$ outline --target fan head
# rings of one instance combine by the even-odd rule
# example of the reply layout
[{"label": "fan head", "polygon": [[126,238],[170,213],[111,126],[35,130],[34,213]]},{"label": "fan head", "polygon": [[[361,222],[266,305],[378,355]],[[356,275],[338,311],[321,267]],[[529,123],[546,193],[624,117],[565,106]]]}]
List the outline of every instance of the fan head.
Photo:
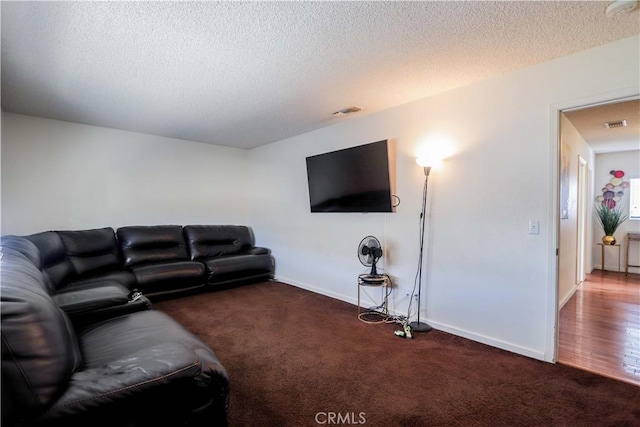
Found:
[{"label": "fan head", "polygon": [[358,246],[358,257],[360,261],[363,265],[367,267],[371,267],[371,275],[377,275],[376,266],[377,261],[381,257],[383,253],[380,242],[376,237],[372,236],[367,236],[362,240]]}]

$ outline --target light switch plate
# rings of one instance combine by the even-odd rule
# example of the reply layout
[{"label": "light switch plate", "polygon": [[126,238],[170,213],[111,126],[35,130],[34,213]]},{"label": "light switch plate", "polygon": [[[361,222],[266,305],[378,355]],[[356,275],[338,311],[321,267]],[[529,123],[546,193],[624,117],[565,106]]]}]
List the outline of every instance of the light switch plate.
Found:
[{"label": "light switch plate", "polygon": [[528,226],[529,224],[529,234],[532,235],[539,235],[540,233],[540,226],[539,221],[535,220],[530,220]]}]

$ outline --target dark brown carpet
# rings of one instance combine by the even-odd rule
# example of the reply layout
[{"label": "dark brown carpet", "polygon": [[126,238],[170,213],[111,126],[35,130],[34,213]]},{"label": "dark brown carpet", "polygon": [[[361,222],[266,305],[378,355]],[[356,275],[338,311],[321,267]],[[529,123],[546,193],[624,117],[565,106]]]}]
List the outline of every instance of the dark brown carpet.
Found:
[{"label": "dark brown carpet", "polygon": [[329,425],[331,420],[346,425],[388,426],[640,426],[640,387],[601,377],[569,367],[540,362],[435,330],[421,334],[412,340],[395,337],[396,324],[370,325],[357,320],[355,306],[277,282],[266,282],[226,290],[204,293],[156,303],[154,307],[169,314],[202,339],[212,348],[228,371],[231,387],[229,422],[231,426],[308,426]]}]

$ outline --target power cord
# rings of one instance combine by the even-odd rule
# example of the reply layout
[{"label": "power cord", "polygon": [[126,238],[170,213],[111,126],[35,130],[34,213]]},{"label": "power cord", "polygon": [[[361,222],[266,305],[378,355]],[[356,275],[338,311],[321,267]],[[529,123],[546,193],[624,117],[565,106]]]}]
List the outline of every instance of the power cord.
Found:
[{"label": "power cord", "polygon": [[[388,314],[388,307],[383,301],[381,304],[364,309],[358,319],[366,323],[374,323],[363,319],[362,316],[371,315],[381,316],[384,319],[380,322],[374,322],[376,323],[399,324],[403,328],[394,332],[396,336],[410,339],[413,338],[412,330],[409,324],[408,317],[400,315],[392,315]],[[382,273],[381,276],[384,276],[387,282],[384,299],[388,304],[388,298],[393,293],[394,285],[392,278],[387,273]],[[374,300],[367,292],[365,287],[362,291],[369,300]],[[413,290],[411,300],[413,300],[413,295],[415,292],[415,282]]]}]

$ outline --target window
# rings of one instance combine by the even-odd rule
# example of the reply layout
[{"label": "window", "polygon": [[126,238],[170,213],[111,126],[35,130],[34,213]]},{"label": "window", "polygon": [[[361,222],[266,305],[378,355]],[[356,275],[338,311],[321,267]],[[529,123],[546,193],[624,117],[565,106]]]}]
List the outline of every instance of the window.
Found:
[{"label": "window", "polygon": [[629,219],[640,220],[640,178],[629,179],[630,185],[630,196],[629,215]]}]

